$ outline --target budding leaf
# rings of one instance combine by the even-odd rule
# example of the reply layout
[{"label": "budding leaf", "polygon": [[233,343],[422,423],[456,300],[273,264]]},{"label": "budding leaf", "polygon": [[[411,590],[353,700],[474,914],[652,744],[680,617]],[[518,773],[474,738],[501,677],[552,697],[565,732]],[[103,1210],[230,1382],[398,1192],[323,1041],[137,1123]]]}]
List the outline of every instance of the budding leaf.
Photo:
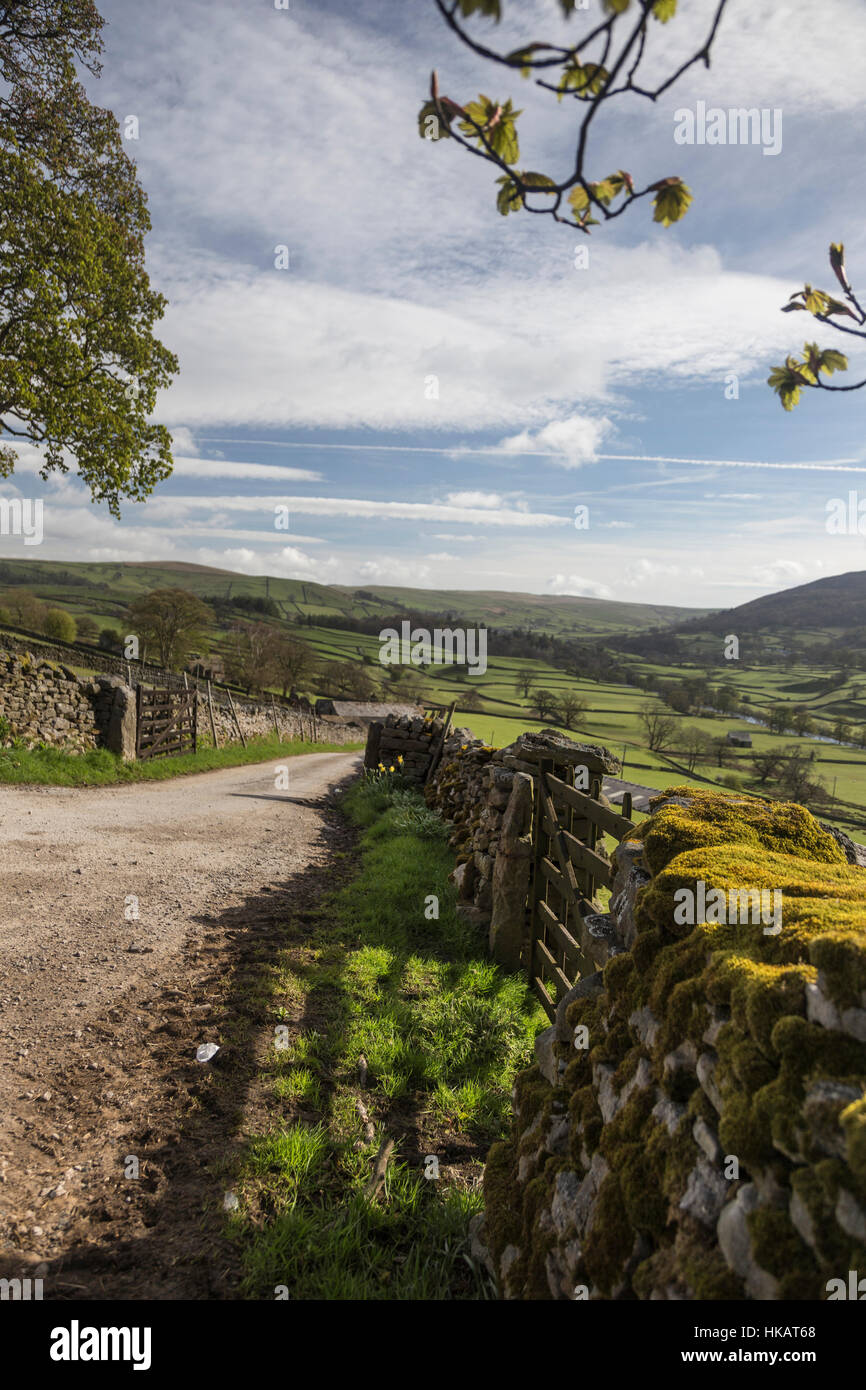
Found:
[{"label": "budding leaf", "polygon": [[681,179],[673,177],[651,187],[658,189],[653,204],[655,221],[666,227],[679,220],[685,215],[693,199],[693,195],[689,187],[683,183]]}]

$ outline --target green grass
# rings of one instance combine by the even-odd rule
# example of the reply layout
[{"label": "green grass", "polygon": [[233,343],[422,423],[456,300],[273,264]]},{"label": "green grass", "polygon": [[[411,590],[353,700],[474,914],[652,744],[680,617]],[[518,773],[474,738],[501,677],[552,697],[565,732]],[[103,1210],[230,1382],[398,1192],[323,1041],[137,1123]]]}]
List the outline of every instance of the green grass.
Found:
[{"label": "green grass", "polygon": [[80,754],[48,747],[39,747],[29,750],[21,748],[0,748],[0,783],[70,786],[97,786],[166,779],[178,776],[320,752],[347,752],[361,748],[363,744],[334,745],[299,741],[279,742],[276,738],[249,740],[247,746],[235,745],[221,748],[205,747],[194,753],[127,763],[103,748]]},{"label": "green grass", "polygon": [[[243,1252],[245,1296],[275,1298],[282,1287],[292,1299],[478,1300],[492,1296],[489,1280],[469,1256],[468,1221],[481,1206],[480,1175],[488,1146],[508,1130],[512,1076],[530,1063],[534,1034],[548,1022],[521,978],[507,975],[487,959],[485,942],[457,916],[450,876],[454,861],[441,830],[417,793],[401,788],[396,778],[356,783],[344,801],[346,813],[361,828],[361,868],[356,878],[319,905],[314,925],[288,924],[285,957],[270,974],[273,1018],[289,1016],[281,981],[303,992],[302,1014],[289,1047],[274,1048],[264,1064],[263,1080],[280,1099],[282,1114],[271,1130],[253,1139],[233,1181],[241,1206],[227,1221]],[[371,1199],[364,1191],[378,1147],[387,1136],[397,1141],[381,1196]],[[376,1135],[368,1141],[355,1106],[362,1097]],[[429,1154],[440,1158],[440,1178],[426,1179],[421,1161]],[[363,1054],[369,1071],[362,1090],[356,1066]],[[470,1155],[452,1163],[446,1156],[449,1145]],[[438,899],[439,919],[430,915],[433,897]]]}]

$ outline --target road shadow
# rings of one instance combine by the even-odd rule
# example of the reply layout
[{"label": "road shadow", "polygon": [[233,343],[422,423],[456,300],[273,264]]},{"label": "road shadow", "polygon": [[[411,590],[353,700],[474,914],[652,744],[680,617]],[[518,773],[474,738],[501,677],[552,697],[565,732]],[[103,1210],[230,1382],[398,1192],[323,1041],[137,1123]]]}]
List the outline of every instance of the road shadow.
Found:
[{"label": "road shadow", "polygon": [[[237,1246],[227,1238],[225,1200],[233,1164],[245,1148],[256,1118],[250,1113],[252,1084],[260,1075],[263,1052],[273,1044],[274,1002],[267,989],[268,972],[307,921],[314,940],[317,903],[352,875],[355,833],[335,808],[334,793],[303,802],[321,812],[320,828],[310,847],[314,862],[310,867],[224,911],[195,918],[208,932],[204,946],[184,959],[149,1002],[150,1029],[136,1031],[105,1020],[105,1034],[124,1049],[127,1072],[145,1080],[145,1101],[119,1129],[115,1108],[102,1147],[115,1150],[109,1171],[118,1174],[79,1200],[63,1254],[50,1259],[44,1275],[44,1298],[59,1301],[217,1299],[236,1298],[241,1274]],[[69,1070],[46,1075],[46,1083],[83,1128],[99,1133],[103,1079]],[[2,1261],[11,1276],[33,1274],[33,1257],[7,1250]],[[293,1026],[299,1030],[314,1027],[320,1003],[313,990]],[[220,1053],[207,1065],[195,1061],[196,1044],[220,1038]],[[139,1159],[139,1177],[126,1177],[130,1156]],[[210,1012],[202,1002],[212,995],[215,1003]]]}]

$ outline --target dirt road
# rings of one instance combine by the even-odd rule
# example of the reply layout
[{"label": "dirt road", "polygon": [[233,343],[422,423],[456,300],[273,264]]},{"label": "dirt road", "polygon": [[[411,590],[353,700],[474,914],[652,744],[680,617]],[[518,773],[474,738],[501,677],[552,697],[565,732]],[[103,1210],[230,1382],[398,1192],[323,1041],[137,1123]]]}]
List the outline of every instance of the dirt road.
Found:
[{"label": "dirt road", "polygon": [[[0,1225],[0,1274],[28,1272],[43,1264],[55,1297],[160,1296],[124,1286],[121,1259],[113,1288],[94,1284],[80,1269],[103,1267],[106,1236],[122,1244],[153,1222],[155,1198],[164,1192],[170,1166],[154,1156],[183,1130],[184,1112],[205,1069],[194,1060],[197,1044],[216,1040],[218,977],[237,965],[237,943],[303,901],[310,877],[320,876],[330,854],[326,792],[359,766],[359,754],[324,753],[288,759],[288,790],[277,789],[273,762],[159,782],[98,789],[0,787]],[[162,1296],[190,1296],[189,1287],[173,1290],[170,1277]],[[141,1176],[129,1179],[129,1156],[140,1158]],[[208,1281],[191,1296],[220,1295]],[[65,1280],[71,1267],[79,1270],[79,1282]]]}]

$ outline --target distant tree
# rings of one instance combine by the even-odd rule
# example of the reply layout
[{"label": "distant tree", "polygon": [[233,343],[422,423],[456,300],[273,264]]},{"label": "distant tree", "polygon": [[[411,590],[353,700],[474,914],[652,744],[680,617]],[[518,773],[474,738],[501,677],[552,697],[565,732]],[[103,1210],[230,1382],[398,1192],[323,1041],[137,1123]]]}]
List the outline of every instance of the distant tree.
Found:
[{"label": "distant tree", "polygon": [[559,721],[569,730],[584,722],[588,707],[586,702],[572,692],[566,692],[559,697],[557,705]]},{"label": "distant tree", "polygon": [[814,731],[815,725],[809,710],[804,705],[796,705],[790,717],[790,725],[797,734],[802,735]]},{"label": "distant tree", "polygon": [[87,643],[94,643],[98,637],[98,627],[95,621],[89,615],[82,615],[76,618],[78,634],[78,639]]},{"label": "distant tree", "polygon": [[774,746],[761,749],[755,748],[751,754],[751,761],[757,775],[759,783],[764,784],[775,778],[783,764],[787,754],[787,749],[783,746]]},{"label": "distant tree", "polygon": [[776,705],[771,708],[766,716],[766,723],[771,732],[782,734],[788,729],[791,723],[792,715],[791,709],[783,705]]},{"label": "distant tree", "polygon": [[248,693],[262,691],[275,679],[275,634],[273,628],[263,623],[242,622],[235,625],[228,634],[224,663],[229,680],[243,686]]},{"label": "distant tree", "polygon": [[681,754],[689,771],[693,772],[700,762],[707,762],[712,746],[712,740],[709,735],[696,726],[689,726],[682,732],[678,746],[678,750]]},{"label": "distant tree", "polygon": [[793,801],[805,804],[811,801],[824,801],[827,797],[827,789],[823,781],[814,775],[814,759],[802,749],[792,748],[788,752],[779,774],[779,786],[784,796]]},{"label": "distant tree", "polygon": [[78,634],[78,630],[75,618],[65,610],[57,608],[48,608],[45,614],[43,629],[47,636],[71,643],[75,641]]},{"label": "distant tree", "polygon": [[520,669],[514,682],[515,690],[528,700],[530,696],[536,680],[536,673],[530,669],[525,667]]},{"label": "distant tree", "polygon": [[9,604],[16,625],[34,631],[42,631],[46,611],[46,607],[33,593],[26,589],[17,589],[12,591],[9,598]]},{"label": "distant tree", "polygon": [[653,704],[649,704],[644,706],[639,715],[650,751],[661,751],[669,747],[676,733],[678,722],[674,717],[665,713],[664,709]]},{"label": "distant tree", "polygon": [[539,718],[543,720],[556,713],[558,706],[557,696],[552,691],[543,688],[533,690],[533,698],[534,706]]},{"label": "distant tree", "polygon": [[461,707],[466,710],[475,711],[483,709],[483,701],[478,689],[472,689],[461,701]]},{"label": "distant tree", "polygon": [[731,750],[731,746],[728,742],[725,736],[716,737],[711,740],[711,746],[712,756],[718,768],[723,768],[729,765]]},{"label": "distant tree", "polygon": [[840,718],[835,723],[833,729],[833,736],[839,743],[847,743],[851,741],[852,737],[852,726],[846,721]]},{"label": "distant tree", "polygon": [[290,637],[280,637],[274,641],[273,651],[275,675],[282,684],[282,693],[285,698],[288,689],[298,687],[312,671],[315,661],[315,656],[312,650],[306,643]]},{"label": "distant tree", "polygon": [[161,665],[166,668],[182,666],[190,651],[202,647],[204,630],[213,617],[212,611],[193,594],[182,588],[165,588],[152,591],[129,606],[131,631],[147,640],[156,650]]},{"label": "distant tree", "polygon": [[115,628],[108,626],[104,626],[99,632],[98,643],[99,647],[110,652],[119,652],[121,649],[121,636]]}]

